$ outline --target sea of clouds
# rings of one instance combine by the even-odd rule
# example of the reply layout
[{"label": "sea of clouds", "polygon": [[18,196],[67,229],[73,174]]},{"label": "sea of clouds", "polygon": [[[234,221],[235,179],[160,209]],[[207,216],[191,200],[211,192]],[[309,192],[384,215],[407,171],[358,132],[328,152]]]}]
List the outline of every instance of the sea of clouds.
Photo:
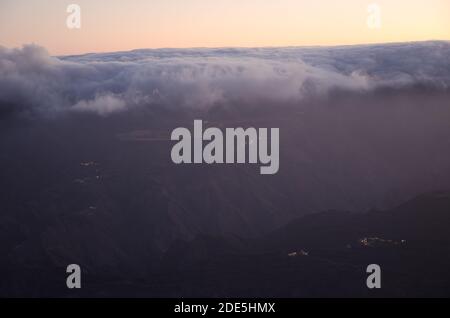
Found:
[{"label": "sea of clouds", "polygon": [[440,90],[450,89],[450,42],[434,41],[398,44],[328,47],[244,48],[204,49],[159,49],[56,57],[49,55],[45,48],[35,45],[26,45],[21,48],[9,49],[0,46],[0,117],[15,114],[40,115],[52,115],[64,112],[91,112],[104,116],[136,107],[148,107],[160,105],[174,109],[178,107],[205,108],[224,103],[256,103],[261,101],[274,103],[299,102],[309,97],[322,97],[335,90],[358,92],[373,91],[380,88],[405,88],[418,85]]}]

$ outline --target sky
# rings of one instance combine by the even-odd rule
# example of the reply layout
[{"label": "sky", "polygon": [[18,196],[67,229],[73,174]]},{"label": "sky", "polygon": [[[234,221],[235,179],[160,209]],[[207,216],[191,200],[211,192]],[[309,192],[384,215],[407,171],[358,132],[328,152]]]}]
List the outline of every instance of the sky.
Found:
[{"label": "sky", "polygon": [[[450,0],[348,0],[344,1],[328,0],[106,0],[0,0],[0,45],[11,48],[33,43],[43,46],[53,55],[64,55],[97,52],[123,51],[141,48],[231,47],[303,46],[356,44],[434,40],[450,40]],[[69,4],[78,4],[81,9],[81,27],[73,29],[67,28],[66,21],[70,14],[66,11]],[[374,14],[367,10],[373,2],[381,9],[380,16],[380,28],[369,27],[368,20]]]}]

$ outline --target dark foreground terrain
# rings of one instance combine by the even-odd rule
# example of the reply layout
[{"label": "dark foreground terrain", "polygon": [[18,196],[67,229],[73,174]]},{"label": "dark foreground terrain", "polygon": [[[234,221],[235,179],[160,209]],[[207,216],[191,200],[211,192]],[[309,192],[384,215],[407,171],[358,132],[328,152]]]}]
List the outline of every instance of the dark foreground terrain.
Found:
[{"label": "dark foreground terrain", "polygon": [[[450,221],[450,193],[441,192],[422,195],[388,211],[373,211],[366,213],[356,213],[332,211],[305,216],[269,234],[257,239],[228,238],[202,235],[190,241],[176,241],[169,250],[163,253],[150,264],[145,275],[137,276],[132,272],[124,272],[120,275],[110,274],[106,266],[104,272],[92,272],[88,266],[83,272],[83,288],[78,291],[70,291],[65,288],[65,268],[50,263],[45,267],[39,264],[24,266],[16,264],[2,263],[2,296],[22,296],[155,297],[447,297],[450,292],[450,276],[448,270],[450,263],[450,233],[447,228]],[[366,288],[366,266],[375,263],[382,267],[382,290],[371,291]],[[145,267],[142,263],[136,267]]]},{"label": "dark foreground terrain", "polygon": [[[104,117],[87,114],[73,114],[57,119],[7,119],[0,125],[0,244],[0,296],[177,296],[233,296],[304,297],[327,296],[449,296],[450,197],[446,192],[450,187],[450,137],[448,93],[417,90],[363,95],[337,94],[334,98],[297,105],[243,107],[230,105],[205,111],[175,111],[155,108]],[[280,172],[273,176],[260,176],[258,166],[247,165],[211,166],[175,166],[170,159],[170,132],[177,127],[191,127],[194,119],[202,119],[215,127],[280,127]],[[66,266],[74,263],[82,266],[82,291],[68,291],[65,285]],[[381,265],[383,289],[375,292],[366,289],[366,266],[373,263]]]}]

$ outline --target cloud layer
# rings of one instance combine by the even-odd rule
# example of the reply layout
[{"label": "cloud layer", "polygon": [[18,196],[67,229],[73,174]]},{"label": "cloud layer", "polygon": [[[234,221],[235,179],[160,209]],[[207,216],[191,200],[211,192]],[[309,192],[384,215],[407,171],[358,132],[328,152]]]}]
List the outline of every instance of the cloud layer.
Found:
[{"label": "cloud layer", "polygon": [[363,92],[381,88],[402,88],[414,85],[422,85],[436,89],[446,90],[450,88],[450,42],[421,42],[417,43],[340,47],[306,48],[215,49],[173,49],[143,50],[75,56],[51,57],[44,48],[34,45],[28,45],[18,49],[0,48],[0,114],[22,113],[35,114],[54,114],[70,111],[94,112],[102,116],[136,107],[151,107],[158,104],[174,109],[181,107],[204,108],[223,103],[254,102],[264,101],[274,103],[299,102],[308,97],[321,97],[336,89]]}]

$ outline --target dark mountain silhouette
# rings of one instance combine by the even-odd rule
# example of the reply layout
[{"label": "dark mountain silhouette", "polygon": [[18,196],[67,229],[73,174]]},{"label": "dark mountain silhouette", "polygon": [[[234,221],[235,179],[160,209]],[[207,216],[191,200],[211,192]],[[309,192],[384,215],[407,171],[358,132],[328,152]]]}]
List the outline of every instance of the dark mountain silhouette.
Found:
[{"label": "dark mountain silhouette", "polygon": [[[303,217],[259,239],[253,240],[227,240],[211,237],[200,237],[189,243],[178,243],[166,255],[164,269],[175,266],[179,276],[175,275],[180,290],[189,290],[193,296],[203,296],[209,293],[227,297],[250,295],[254,296],[303,297],[319,296],[324,297],[375,297],[388,296],[392,297],[447,296],[449,291],[450,277],[447,270],[450,263],[450,235],[448,229],[450,218],[450,194],[441,192],[421,195],[391,210],[356,213],[333,211],[320,213]],[[383,271],[383,288],[378,291],[369,291],[365,284],[367,264],[379,264]]]},{"label": "dark mountain silhouette", "polygon": [[[413,297],[448,296],[450,283],[448,269],[450,265],[450,235],[448,229],[450,218],[450,193],[438,192],[421,195],[395,208],[385,211],[372,211],[365,213],[356,213],[332,211],[305,216],[260,238],[250,239],[200,235],[189,241],[178,240],[164,253],[150,263],[146,263],[148,271],[145,276],[133,277],[133,273],[109,274],[107,267],[103,273],[94,273],[87,270],[84,277],[84,288],[79,292],[68,292],[56,278],[64,273],[64,269],[52,266],[46,268],[30,267],[25,271],[22,264],[13,264],[2,271],[7,273],[1,292],[11,295],[121,296],[186,297]],[[365,268],[372,263],[379,264],[382,269],[382,289],[373,291],[367,289]],[[130,254],[138,267],[144,265],[136,256]]]},{"label": "dark mountain silhouette", "polygon": [[[450,188],[450,157],[448,92],[413,90],[362,94],[338,93],[329,98],[308,100],[301,104],[218,105],[210,110],[172,110],[156,106],[103,117],[85,113],[66,114],[56,118],[3,118],[0,127],[0,214],[0,294],[10,296],[240,296],[365,296],[448,295],[447,205],[447,196],[422,197],[392,210],[396,206],[417,195]],[[172,163],[170,133],[176,127],[191,127],[194,119],[201,119],[214,127],[280,127],[280,173],[269,177],[260,176],[259,166],[245,165],[213,166],[177,166]],[[385,269],[382,292],[369,292],[365,286],[365,265],[378,262]],[[65,267],[73,262],[83,268],[83,289],[79,292],[67,291]],[[314,213],[332,209],[340,212]],[[371,209],[387,212],[367,212]]]}]

